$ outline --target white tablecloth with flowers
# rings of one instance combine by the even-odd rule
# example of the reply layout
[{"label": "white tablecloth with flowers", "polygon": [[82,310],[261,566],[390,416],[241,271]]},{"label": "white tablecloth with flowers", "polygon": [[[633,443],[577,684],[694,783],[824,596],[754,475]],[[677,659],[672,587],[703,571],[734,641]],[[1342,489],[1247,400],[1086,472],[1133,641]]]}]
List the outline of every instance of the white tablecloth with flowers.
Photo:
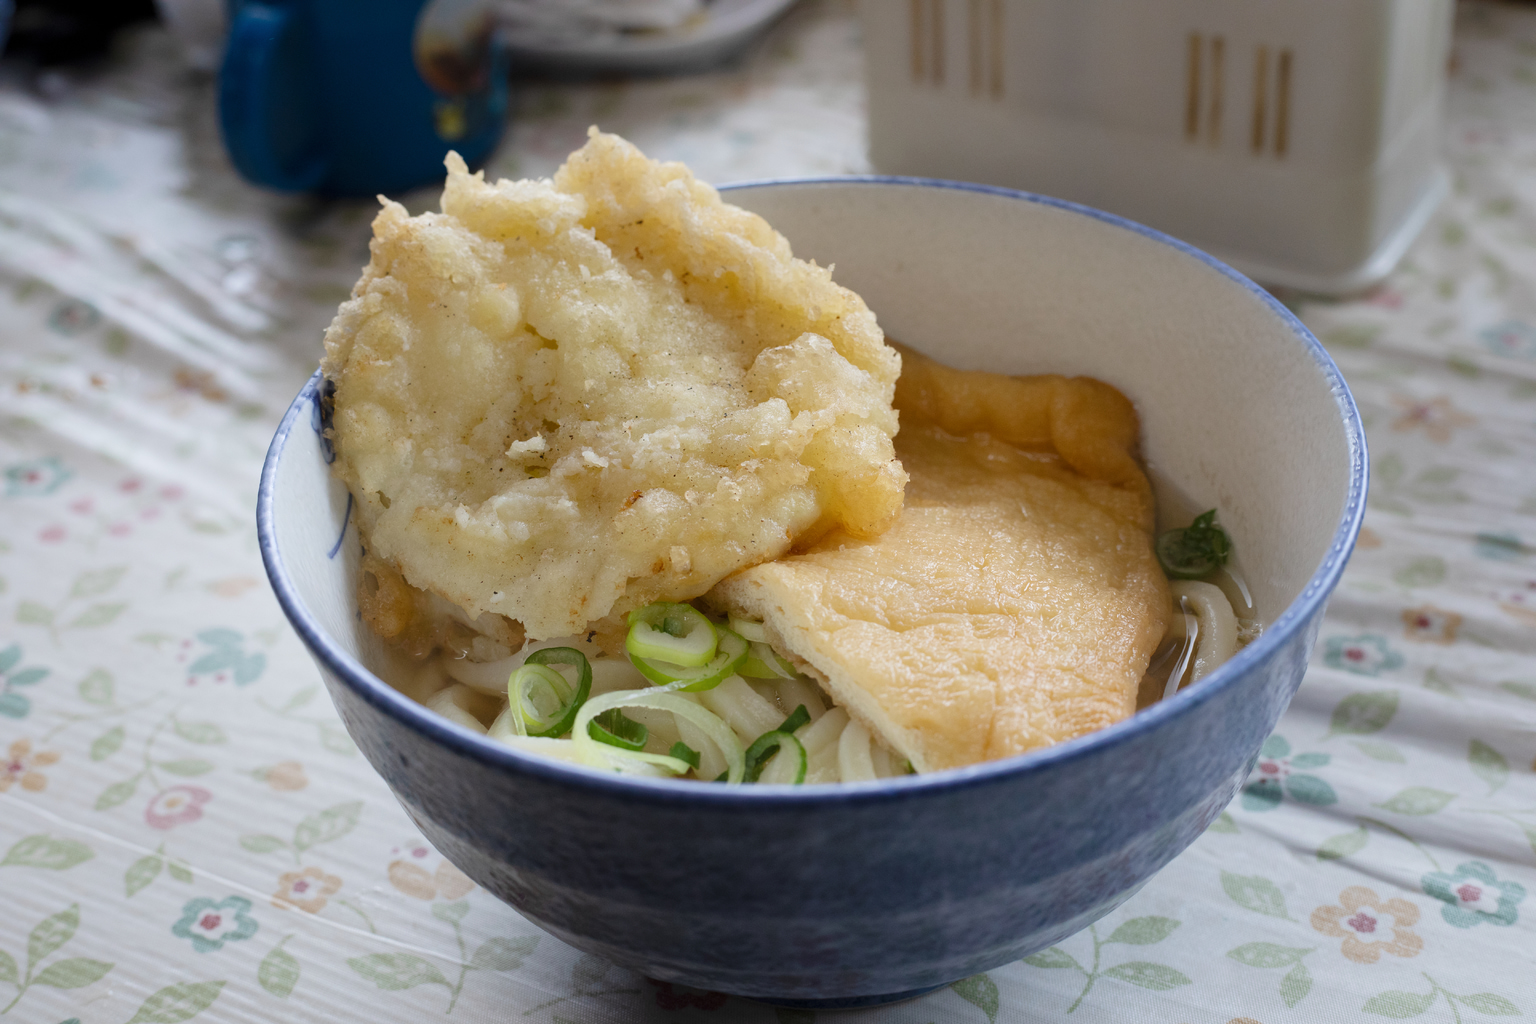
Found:
[{"label": "white tablecloth with flowers", "polygon": [[[260,459],[280,413],[316,362],[320,332],[365,260],[371,204],[325,204],[261,194],[233,177],[217,144],[209,83],[184,70],[168,37],[152,29],[131,36],[107,68],[27,79],[0,68],[0,1022],[469,1021],[810,1020],[814,1017],[648,980],[562,946],[474,885],[422,841],[337,723],[310,661],[267,590],[255,546],[252,506]],[[1447,140],[1455,193],[1389,283],[1353,302],[1287,298],[1341,364],[1366,417],[1374,478],[1367,527],[1323,629],[1310,674],[1240,797],[1202,839],[1110,918],[1053,948],[908,1004],[850,1015],[883,1022],[1144,1021],[1231,1024],[1409,1019],[1468,1022],[1536,1015],[1536,553],[1536,319],[1536,8],[1474,3],[1460,11]],[[493,173],[548,174],[594,121],[713,180],[866,170],[859,30],[850,6],[806,2],[736,69],[682,80],[527,87]]]}]

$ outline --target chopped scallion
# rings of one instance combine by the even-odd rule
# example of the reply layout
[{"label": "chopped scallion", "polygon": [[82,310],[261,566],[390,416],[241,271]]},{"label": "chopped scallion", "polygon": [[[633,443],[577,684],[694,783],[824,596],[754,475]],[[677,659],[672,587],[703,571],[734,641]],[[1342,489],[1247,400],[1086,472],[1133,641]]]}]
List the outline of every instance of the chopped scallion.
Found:
[{"label": "chopped scallion", "polygon": [[676,741],[669,750],[669,756],[688,763],[696,770],[700,767],[701,759],[700,753],[681,741]]},{"label": "chopped scallion", "polygon": [[717,644],[716,628],[704,615],[687,604],[663,602],[657,602],[630,613],[626,649],[633,659],[655,660],[690,668],[705,666],[716,656]]},{"label": "chopped scallion", "polygon": [[699,692],[711,689],[735,673],[747,656],[749,645],[744,639],[729,629],[720,626],[716,631],[718,638],[718,649],[712,660],[701,666],[689,666],[636,656],[631,648],[631,662],[647,679],[659,685],[683,684],[672,688],[686,692]]},{"label": "chopped scallion", "polygon": [[802,703],[796,707],[795,711],[790,714],[778,728],[777,731],[788,734],[792,734],[801,727],[810,722],[810,714]]},{"label": "chopped scallion", "polygon": [[588,732],[591,737],[599,742],[630,751],[642,751],[650,735],[646,726],[627,717],[617,708],[613,708],[594,717],[588,725]]},{"label": "chopped scallion", "polygon": [[1215,522],[1216,510],[1212,509],[1195,518],[1189,527],[1164,533],[1156,542],[1156,554],[1166,574],[1173,579],[1198,579],[1208,575],[1225,565],[1231,553],[1231,542],[1225,531]]},{"label": "chopped scallion", "polygon": [[[745,782],[778,782],[798,785],[804,782],[807,765],[807,757],[804,746],[791,733],[775,730],[758,737],[747,750],[745,756],[746,765]],[[775,761],[770,778],[764,779],[765,769],[769,769],[770,760]],[[786,759],[783,765],[777,763],[778,759]]]}]

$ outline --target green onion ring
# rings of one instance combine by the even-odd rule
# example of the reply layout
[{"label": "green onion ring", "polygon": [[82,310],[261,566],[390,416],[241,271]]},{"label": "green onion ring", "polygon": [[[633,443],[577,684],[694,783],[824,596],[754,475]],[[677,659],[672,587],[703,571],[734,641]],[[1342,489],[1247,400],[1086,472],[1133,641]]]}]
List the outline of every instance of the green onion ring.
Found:
[{"label": "green onion ring", "polygon": [[736,673],[747,678],[761,678],[765,679],[784,678],[795,678],[799,674],[793,665],[773,650],[769,644],[760,642],[751,642],[749,654]]},{"label": "green onion ring", "polygon": [[[508,701],[513,710],[512,723],[517,734],[538,737],[559,737],[570,731],[578,711],[586,702],[591,690],[592,672],[585,655],[572,647],[544,648],[527,656],[522,666],[510,675],[508,683]],[[561,704],[557,712],[546,717],[525,702],[531,694],[529,688],[539,682],[547,686]],[[550,665],[569,665],[578,668],[579,677],[575,695],[571,694],[569,683]]]},{"label": "green onion ring", "polygon": [[[586,702],[576,716],[572,736],[582,760],[596,767],[607,767],[614,761],[628,757],[666,766],[660,759],[665,755],[629,753],[599,743],[587,734],[588,723],[597,715],[610,709],[622,707],[650,708],[670,712],[689,721],[719,748],[727,763],[727,782],[741,783],[745,775],[745,759],[743,747],[733,730],[720,718],[692,701],[672,691],[677,685],[670,687],[638,691],[619,691],[603,695]],[[675,764],[678,775],[692,768],[687,762],[676,758],[666,758]]]},{"label": "green onion ring", "polygon": [[623,715],[622,710],[613,708],[595,717],[588,725],[589,735],[596,741],[628,751],[634,752],[643,750],[649,736],[649,731],[646,726]]},{"label": "green onion ring", "polygon": [[700,692],[714,688],[737,671],[749,653],[749,642],[725,627],[715,627],[718,638],[718,652],[708,664],[696,667],[690,667],[631,655],[631,662],[649,681],[685,692]]},{"label": "green onion ring", "polygon": [[792,755],[798,762],[793,779],[790,784],[798,785],[804,782],[807,766],[807,757],[804,746],[791,733],[775,730],[758,737],[745,753],[746,769],[746,781],[755,783],[759,781],[767,761],[776,752],[781,756]]},{"label": "green onion ring", "polygon": [[704,615],[689,605],[680,603],[656,602],[629,614],[629,630],[625,642],[626,650],[633,659],[655,660],[690,668],[705,666],[716,656],[717,640],[715,627]]}]

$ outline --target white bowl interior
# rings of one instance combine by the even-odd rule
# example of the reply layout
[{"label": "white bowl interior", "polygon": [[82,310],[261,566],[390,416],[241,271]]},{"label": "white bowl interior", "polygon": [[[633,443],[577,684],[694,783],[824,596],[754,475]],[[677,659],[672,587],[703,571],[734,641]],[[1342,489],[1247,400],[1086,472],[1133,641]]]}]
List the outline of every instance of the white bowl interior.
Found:
[{"label": "white bowl interior", "polygon": [[1336,396],[1311,350],[1260,294],[1197,257],[1152,236],[1070,209],[982,190],[914,185],[802,183],[750,186],[728,190],[728,200],[762,215],[790,240],[798,257],[834,267],[834,278],[864,298],[889,336],[953,366],[1014,374],[1052,373],[1092,376],[1114,385],[1134,401],[1142,419],[1143,451],[1165,519],[1182,526],[1191,514],[1215,507],[1230,536],[1261,621],[1272,623],[1303,590],[1330,548],[1347,499],[1352,456]]},{"label": "white bowl interior", "polygon": [[[1295,326],[1257,292],[1196,256],[1126,226],[1053,205],[973,189],[845,182],[772,184],[731,189],[728,200],[759,213],[790,239],[798,256],[835,266],[835,279],[863,295],[890,336],[954,366],[1018,374],[1045,372],[1094,376],[1117,386],[1134,401],[1142,417],[1144,453],[1165,511],[1177,517],[1215,506],[1232,539],[1261,620],[1272,624],[1303,591],[1332,545],[1347,498],[1353,454],[1330,378]],[[360,621],[354,596],[359,548],[350,527],[340,543],[349,503],[345,488],[331,477],[316,423],[295,425],[273,484],[273,522],[276,542],[297,589],[322,630],[369,669],[385,675],[383,648]]]}]

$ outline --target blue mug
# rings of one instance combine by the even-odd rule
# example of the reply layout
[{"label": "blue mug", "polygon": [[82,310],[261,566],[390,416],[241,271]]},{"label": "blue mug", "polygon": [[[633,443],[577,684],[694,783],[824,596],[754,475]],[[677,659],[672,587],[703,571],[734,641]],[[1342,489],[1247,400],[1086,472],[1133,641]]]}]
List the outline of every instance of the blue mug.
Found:
[{"label": "blue mug", "polygon": [[230,30],[219,82],[219,119],[225,145],[237,170],[251,182],[275,189],[347,196],[398,192],[442,178],[445,152],[456,149],[472,166],[486,157],[503,133],[507,103],[507,66],[487,0],[230,0]]}]

